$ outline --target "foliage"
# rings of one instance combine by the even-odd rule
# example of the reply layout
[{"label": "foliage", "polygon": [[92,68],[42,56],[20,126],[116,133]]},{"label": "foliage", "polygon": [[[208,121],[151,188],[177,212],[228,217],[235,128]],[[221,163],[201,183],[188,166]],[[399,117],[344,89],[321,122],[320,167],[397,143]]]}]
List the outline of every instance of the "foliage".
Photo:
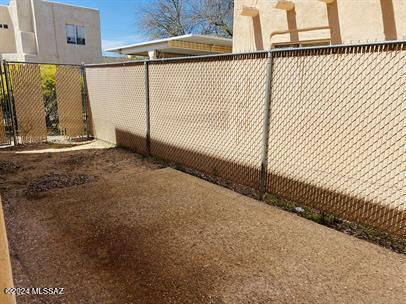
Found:
[{"label": "foliage", "polygon": [[143,16],[138,23],[144,31],[152,38],[163,38],[188,34],[190,33],[205,34],[213,34],[225,37],[232,37],[233,33],[233,16],[234,0],[153,0],[148,3],[148,7],[141,8],[139,13]]},{"label": "foliage", "polygon": [[58,114],[56,94],[56,65],[41,65],[41,73],[42,81],[41,85],[44,99],[44,104],[46,116],[46,123],[48,130],[55,134],[59,133],[58,132]]}]

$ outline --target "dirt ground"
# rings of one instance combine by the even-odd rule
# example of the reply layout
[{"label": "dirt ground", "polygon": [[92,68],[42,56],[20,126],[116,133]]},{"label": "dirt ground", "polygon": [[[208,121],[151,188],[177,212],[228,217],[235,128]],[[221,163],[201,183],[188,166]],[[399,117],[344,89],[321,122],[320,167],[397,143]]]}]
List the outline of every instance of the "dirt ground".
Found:
[{"label": "dirt ground", "polygon": [[102,147],[92,143],[89,150],[81,150],[76,146],[59,151],[57,146],[31,154],[29,150],[48,146],[32,147],[23,152],[0,149],[0,186],[10,246],[15,287],[64,287],[64,296],[19,296],[16,303],[264,303],[406,303],[406,257],[275,208],[184,173],[155,164],[133,153],[119,149],[97,149]]}]

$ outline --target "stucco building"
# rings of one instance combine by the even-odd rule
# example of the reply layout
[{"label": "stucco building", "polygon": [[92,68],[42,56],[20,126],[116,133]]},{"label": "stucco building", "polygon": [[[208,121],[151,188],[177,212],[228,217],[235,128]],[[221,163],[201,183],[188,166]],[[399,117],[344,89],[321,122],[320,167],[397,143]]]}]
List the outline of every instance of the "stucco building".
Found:
[{"label": "stucco building", "polygon": [[100,25],[100,18],[98,10],[40,0],[10,0],[9,6],[0,6],[0,54],[5,60],[36,62],[63,63],[96,63],[102,61]]},{"label": "stucco building", "polygon": [[238,52],[267,49],[274,47],[302,46],[366,42],[406,39],[406,0],[400,0],[260,0],[235,0],[233,51]]}]

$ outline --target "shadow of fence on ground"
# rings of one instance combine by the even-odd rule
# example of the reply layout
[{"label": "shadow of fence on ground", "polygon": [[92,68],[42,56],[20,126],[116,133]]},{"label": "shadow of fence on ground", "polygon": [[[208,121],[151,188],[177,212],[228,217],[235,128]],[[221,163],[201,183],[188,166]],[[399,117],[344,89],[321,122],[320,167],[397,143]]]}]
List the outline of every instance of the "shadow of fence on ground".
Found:
[{"label": "shadow of fence on ground", "polygon": [[[406,212],[370,201],[320,187],[311,184],[268,172],[267,179],[267,192],[285,199],[291,200],[308,207],[314,208],[346,220],[353,221],[359,224],[378,229],[402,237],[406,237],[406,228],[405,224]],[[260,183],[260,169],[236,163],[232,161],[215,157],[152,139],[151,139],[151,156],[187,167],[212,176],[217,177],[258,190]],[[119,147],[124,147],[143,155],[147,156],[146,137],[140,136],[124,130],[115,129],[116,143]]]}]

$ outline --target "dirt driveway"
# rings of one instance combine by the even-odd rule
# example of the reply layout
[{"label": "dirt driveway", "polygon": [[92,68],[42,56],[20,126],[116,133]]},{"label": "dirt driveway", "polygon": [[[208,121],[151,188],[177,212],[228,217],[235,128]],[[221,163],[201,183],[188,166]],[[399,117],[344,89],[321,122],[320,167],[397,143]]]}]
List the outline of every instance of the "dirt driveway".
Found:
[{"label": "dirt driveway", "polygon": [[186,174],[156,165],[132,153],[118,148],[54,153],[19,154],[0,151],[0,186],[10,245],[15,285],[19,287],[64,287],[64,296],[21,296],[16,299],[20,303],[275,303],[406,303],[406,257],[322,226]]}]

